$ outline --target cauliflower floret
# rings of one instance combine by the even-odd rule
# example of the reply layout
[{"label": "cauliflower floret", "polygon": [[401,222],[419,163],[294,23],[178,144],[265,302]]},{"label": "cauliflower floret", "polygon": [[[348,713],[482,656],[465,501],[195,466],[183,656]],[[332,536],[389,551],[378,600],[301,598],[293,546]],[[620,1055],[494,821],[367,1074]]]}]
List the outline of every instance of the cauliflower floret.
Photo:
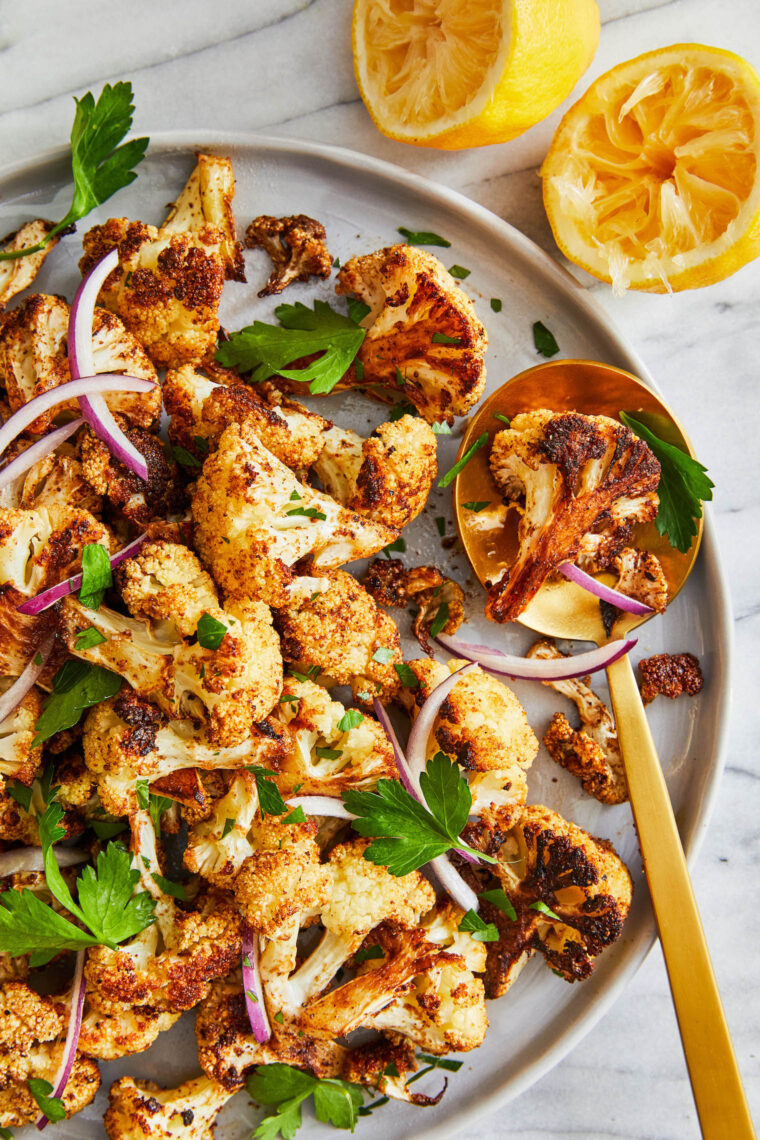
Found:
[{"label": "cauliflower floret", "polygon": [[[69,311],[67,303],[57,296],[34,294],[4,318],[0,331],[0,380],[5,384],[11,408],[14,412],[39,394],[70,381],[67,346]],[[157,382],[157,372],[140,345],[117,317],[103,309],[95,308],[92,340],[95,371],[121,373]],[[157,383],[155,388],[145,393],[109,393],[104,398],[110,410],[125,416],[130,423],[149,429],[157,425],[161,409],[161,392]],[[45,432],[61,411],[79,412],[75,399],[58,405],[37,417],[26,431],[37,434]]]},{"label": "cauliflower floret", "polygon": [[396,421],[381,424],[366,441],[353,430],[332,427],[324,435],[324,447],[314,467],[315,472],[327,492],[349,509],[362,515],[401,529],[419,515],[426,503],[437,472],[435,435],[423,419],[406,415]]},{"label": "cauliflower floret", "polygon": [[173,443],[184,447],[194,455],[201,456],[216,443],[228,424],[248,421],[263,445],[285,465],[298,472],[307,470],[317,459],[324,444],[324,433],[331,423],[293,400],[285,401],[272,384],[259,384],[255,389],[240,382],[217,383],[190,365],[168,372],[163,388],[165,407],[170,416],[169,435]]},{"label": "cauliflower floret", "polygon": [[287,676],[276,717],[289,728],[290,748],[280,767],[280,785],[293,795],[296,788],[304,795],[341,795],[348,787],[373,791],[379,778],[396,779],[398,775],[392,747],[383,729],[374,718],[364,713],[361,723],[344,730],[340,726],[347,710],[341,703],[332,699],[325,688],[311,681],[303,681]]},{"label": "cauliflower floret", "polygon": [[174,459],[168,458],[162,441],[155,435],[138,426],[131,426],[118,415],[115,420],[128,439],[145,459],[148,470],[148,479],[144,480],[118,460],[103,441],[97,438],[91,430],[84,429],[81,439],[81,467],[83,476],[90,488],[100,496],[105,496],[115,517],[126,520],[144,528],[150,521],[181,512],[185,504],[185,495],[179,476],[179,468]]},{"label": "cauliflower floret", "polygon": [[184,864],[192,873],[197,873],[222,888],[231,887],[244,861],[256,850],[253,837],[258,805],[258,794],[254,775],[246,771],[240,771],[235,774],[226,792],[217,798],[208,818],[190,826],[187,845],[184,855]]},{"label": "cauliflower floret", "polygon": [[227,426],[220,438],[217,450],[206,459],[193,496],[192,510],[197,548],[217,581],[233,597],[244,593],[262,598],[275,606],[288,605],[288,588],[296,576],[292,567],[309,554],[318,572],[377,552],[398,537],[396,531],[347,511],[328,496],[300,483],[292,472],[263,447],[249,422]]},{"label": "cauliflower floret", "polygon": [[411,601],[419,607],[414,617],[413,630],[422,649],[431,657],[433,653],[429,643],[430,626],[440,614],[444,605],[443,615],[447,619],[439,631],[451,636],[456,633],[465,619],[464,592],[457,582],[443,576],[438,569],[432,566],[406,567],[397,559],[377,560],[370,563],[362,584],[379,605],[406,609]]},{"label": "cauliflower floret", "polygon": [[[524,709],[512,691],[503,683],[480,669],[475,669],[457,682],[441,706],[428,742],[427,754],[428,760],[439,750],[445,752],[460,764],[469,781],[473,799],[472,811],[495,825],[508,826],[519,814],[527,796],[526,772],[538,753],[538,742],[528,722]],[[414,717],[435,687],[464,664],[462,660],[451,660],[446,667],[435,661],[420,659],[408,663],[419,681],[415,690],[405,690],[401,697]]]},{"label": "cauliflower floret", "polygon": [[308,598],[299,598],[275,610],[274,621],[280,636],[283,657],[294,664],[299,671],[317,668],[337,684],[350,684],[355,695],[365,703],[377,695],[384,703],[392,700],[399,690],[400,682],[395,666],[403,661],[399,635],[393,620],[379,609],[371,597],[350,573],[337,570],[326,575],[327,589],[316,591]]},{"label": "cauliflower floret", "polygon": [[175,201],[161,228],[162,235],[202,230],[207,224],[214,227],[223,235],[218,251],[223,260],[227,279],[245,282],[244,260],[241,243],[237,241],[233,209],[235,182],[232,164],[229,158],[198,153],[196,165],[179,197]]},{"label": "cauliflower floret", "polygon": [[115,1060],[128,1055],[142,1052],[150,1047],[161,1033],[169,1029],[180,1018],[180,1013],[158,1012],[124,1003],[120,1009],[116,1003],[109,1003],[110,1009],[106,1012],[96,1004],[91,1004],[86,997],[78,1045],[78,1050],[86,1056],[102,1060]]},{"label": "cauliflower floret", "polygon": [[273,262],[273,269],[266,286],[258,292],[259,298],[280,293],[293,281],[308,281],[311,276],[326,278],[330,276],[332,260],[326,245],[326,232],[321,223],[305,215],[299,215],[279,218],[263,215],[253,219],[246,232],[245,246],[250,249],[264,248]]},{"label": "cauliflower floret", "polygon": [[614,586],[618,591],[647,605],[658,614],[664,612],[668,602],[668,582],[662,566],[657,556],[650,552],[629,547],[622,550],[611,560],[611,567],[619,574]]},{"label": "cauliflower floret", "polygon": [[354,294],[371,308],[362,323],[368,332],[356,358],[363,367],[360,381],[353,366],[351,385],[366,386],[372,395],[378,387],[382,398],[392,402],[407,398],[428,422],[453,422],[454,416],[466,414],[484,392],[487,335],[471,301],[437,258],[425,251],[400,244],[349,260],[339,271],[336,292]]},{"label": "cauliflower floret", "polygon": [[46,508],[55,505],[75,505],[80,509],[87,510],[98,518],[102,512],[102,496],[96,493],[83,474],[82,464],[77,450],[68,441],[35,464],[12,486],[4,489],[3,505],[34,509]]},{"label": "cauliflower floret", "polygon": [[642,699],[645,705],[650,703],[661,694],[672,700],[683,694],[695,695],[702,691],[704,681],[699,661],[691,652],[682,654],[658,654],[640,661],[638,666],[641,678],[640,686]]},{"label": "cauliflower floret", "polygon": [[110,1140],[164,1140],[186,1136],[190,1140],[214,1140],[214,1126],[218,1113],[232,1094],[222,1086],[204,1076],[187,1081],[173,1089],[166,1089],[151,1081],[136,1081],[126,1076],[117,1080],[111,1087],[109,1094],[109,1107],[104,1117],[105,1130]]},{"label": "cauliflower floret", "polygon": [[[42,747],[31,748],[31,744],[35,734],[35,726],[42,709],[42,696],[38,688],[32,688],[25,695],[20,702],[0,724],[0,775],[13,778],[30,787],[40,765],[42,756]],[[0,678],[0,694],[6,693],[14,682],[14,678]]]},{"label": "cauliflower floret", "polygon": [[[575,703],[581,722],[580,730],[574,731],[563,713],[555,713],[543,741],[552,759],[577,777],[586,792],[603,803],[616,804],[628,800],[627,783],[614,720],[611,712],[589,686],[590,678],[543,682]],[[560,659],[565,657],[550,640],[540,639],[528,650],[527,657],[533,659]]]},{"label": "cauliflower floret", "polygon": [[491,474],[506,500],[517,504],[521,515],[518,526],[519,552],[515,561],[490,588],[486,615],[496,622],[515,620],[530,603],[548,576],[564,562],[597,555],[600,543],[605,543],[605,559],[610,560],[629,538],[634,524],[651,521],[657,513],[660,465],[650,449],[625,426],[607,417],[539,409],[513,417],[511,427],[495,434],[490,457]]},{"label": "cauliflower floret", "polygon": [[116,583],[132,616],[144,620],[171,620],[183,637],[190,637],[195,633],[202,614],[219,608],[218,593],[211,577],[202,567],[196,555],[187,547],[181,544],[159,540],[145,543],[133,557],[124,561],[115,570]]},{"label": "cauliflower floret", "polygon": [[[13,297],[31,285],[46,258],[61,238],[59,234],[50,239],[42,249],[17,259],[0,261],[0,310],[4,307]],[[17,232],[8,235],[3,241],[3,252],[10,252],[32,247],[44,240],[55,224],[47,220],[38,219],[24,223]]]}]

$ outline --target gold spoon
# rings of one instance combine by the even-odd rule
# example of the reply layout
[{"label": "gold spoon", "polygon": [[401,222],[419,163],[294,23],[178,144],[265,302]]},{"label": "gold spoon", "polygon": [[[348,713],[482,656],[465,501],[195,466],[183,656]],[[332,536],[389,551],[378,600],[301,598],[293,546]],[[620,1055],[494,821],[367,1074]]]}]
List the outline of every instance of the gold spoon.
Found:
[{"label": "gold spoon", "polygon": [[[608,666],[607,676],[631,803],[702,1132],[706,1140],[751,1140],[755,1135],[667,789],[628,655]],[[638,379],[623,370],[597,362],[562,360],[538,365],[514,377],[489,397],[471,420],[460,449],[460,457],[486,431],[490,439],[506,426],[494,414],[509,417],[538,408],[604,415],[618,420],[620,409],[634,413],[660,437],[694,454],[689,440],[668,407]],[[473,569],[482,583],[495,582],[518,554],[517,511],[508,510],[505,527],[490,531],[478,525],[478,515],[463,508],[471,501],[498,501],[501,496],[489,473],[489,445],[480,448],[460,473],[454,487],[455,511],[460,537]],[[559,575],[545,584],[519,618],[520,623],[547,636],[604,643],[607,639],[597,598]],[[682,587],[696,559],[702,532],[702,521],[688,554],[680,554],[650,524],[637,526],[629,544],[656,553],[666,574],[670,602]],[[613,637],[621,637],[650,617],[625,614],[615,623]]]}]

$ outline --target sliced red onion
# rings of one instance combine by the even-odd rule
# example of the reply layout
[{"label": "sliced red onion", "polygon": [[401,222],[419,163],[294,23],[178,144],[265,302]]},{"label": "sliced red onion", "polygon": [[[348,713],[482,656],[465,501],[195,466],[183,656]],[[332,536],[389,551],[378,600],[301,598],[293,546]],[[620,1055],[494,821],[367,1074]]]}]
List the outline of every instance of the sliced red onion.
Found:
[{"label": "sliced red onion", "polygon": [[[29,599],[17,607],[18,612],[27,615],[36,616],[60,599],[79,590],[82,584],[82,574],[78,573],[70,578],[52,587]],[[112,569],[121,562],[135,555],[149,536],[145,532],[108,559]]]},{"label": "sliced red onion", "polygon": [[247,1012],[253,1034],[257,1042],[263,1044],[271,1038],[271,1029],[267,1015],[259,967],[259,949],[258,936],[248,924],[243,926],[242,964],[243,986]]},{"label": "sliced red onion", "polygon": [[391,722],[384,707],[376,696],[373,701],[374,712],[393,749],[396,764],[402,784],[407,792],[419,801],[420,797],[412,782],[406,758],[397,738]]},{"label": "sliced red onion", "polygon": [[4,452],[11,442],[41,414],[62,403],[84,395],[113,392],[148,392],[156,386],[153,381],[111,372],[94,375],[87,375],[50,389],[35,397],[14,413],[0,428],[0,453]]},{"label": "sliced red onion", "polygon": [[437,715],[445,699],[461,677],[475,669],[476,661],[461,667],[434,688],[420,709],[414,721],[407,744],[406,756],[412,784],[419,799],[422,795],[420,775],[426,767],[428,741]]},{"label": "sliced red onion", "polygon": [[[94,312],[98,295],[105,280],[119,264],[118,250],[114,249],[97,263],[81,283],[75,295],[70,311],[68,331],[69,368],[73,378],[96,373],[92,348],[92,332]],[[119,427],[101,395],[85,395],[78,399],[84,417],[97,436],[104,441],[117,459],[144,480],[148,479],[148,468],[144,457]]]},{"label": "sliced red onion", "polygon": [[578,567],[568,562],[562,564],[557,568],[565,577],[601,600],[608,603],[620,610],[637,615],[653,613],[652,607],[604,584]]},{"label": "sliced red onion", "polygon": [[[0,853],[0,878],[4,878],[17,873],[43,871],[44,867],[42,849],[37,847],[25,847]],[[69,867],[85,862],[89,859],[89,854],[81,849],[56,847],[55,852],[56,861],[59,867]]]},{"label": "sliced red onion", "polygon": [[313,795],[315,796],[298,796],[290,798],[286,801],[288,808],[295,809],[301,806],[307,815],[317,815],[348,820],[352,820],[356,818],[345,806],[341,800],[328,796]]},{"label": "sliced red onion", "polygon": [[527,658],[504,654],[497,650],[484,652],[481,648],[442,634],[435,639],[441,646],[454,655],[468,660],[495,674],[515,679],[544,681],[565,680],[588,675],[604,669],[629,652],[638,643],[636,638],[618,639],[594,650],[565,658],[548,660]]},{"label": "sliced red onion", "polygon": [[0,489],[5,487],[21,476],[35,464],[52,452],[63,442],[76,432],[85,420],[79,418],[49,433],[27,448],[19,455],[0,471]]},{"label": "sliced red onion", "polygon": [[[479,898],[453,866],[447,855],[443,854],[431,860],[430,865],[438,878],[441,885],[455,902],[466,911],[472,910],[477,912],[479,908]],[[459,851],[460,856],[468,853]]]},{"label": "sliced red onion", "polygon": [[[50,636],[42,644],[21,674],[8,690],[0,696],[0,724],[11,715],[32,687],[51,654],[55,637]],[[34,662],[39,656],[39,663]]]},{"label": "sliced red onion", "polygon": [[[60,1064],[55,1079],[51,1082],[53,1086],[52,1097],[61,1098],[64,1092],[75,1061],[81,1027],[83,1007],[86,987],[84,976],[84,970],[86,951],[77,952],[75,969],[70,1000],[70,1008],[67,1032]],[[36,1122],[37,1130],[43,1130],[49,1122],[48,1117],[41,1113]]]}]

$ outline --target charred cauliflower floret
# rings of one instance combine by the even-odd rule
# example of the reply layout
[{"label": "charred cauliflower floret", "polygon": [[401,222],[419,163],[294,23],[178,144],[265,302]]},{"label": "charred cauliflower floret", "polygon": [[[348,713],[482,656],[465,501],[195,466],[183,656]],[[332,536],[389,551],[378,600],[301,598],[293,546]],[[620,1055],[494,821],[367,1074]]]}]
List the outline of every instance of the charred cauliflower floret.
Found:
[{"label": "charred cauliflower floret", "polygon": [[206,1076],[187,1081],[173,1089],[166,1089],[151,1081],[136,1081],[128,1075],[117,1080],[111,1087],[109,1094],[109,1107],[104,1117],[105,1130],[110,1140],[170,1140],[174,1137],[185,1137],[189,1140],[214,1140],[214,1125],[219,1112],[232,1093]]},{"label": "charred cauliflower floret", "polygon": [[648,551],[631,548],[624,548],[611,560],[611,568],[619,575],[613,587],[620,592],[645,604],[658,613],[664,612],[668,602],[668,582],[662,566],[657,556]]},{"label": "charred cauliflower floret", "polygon": [[431,657],[432,653],[429,642],[431,626],[436,619],[445,620],[439,631],[451,636],[456,633],[465,619],[464,592],[457,582],[443,576],[438,569],[432,566],[406,567],[397,559],[377,560],[370,563],[362,584],[379,605],[405,609],[412,603],[418,606],[414,619],[413,630],[423,650]]},{"label": "charred cauliflower floret", "polygon": [[200,231],[207,225],[215,228],[222,236],[219,247],[219,252],[224,264],[227,279],[245,282],[244,261],[241,243],[237,240],[233,209],[235,182],[232,164],[228,158],[198,153],[195,167],[182,192],[174,203],[161,228],[162,235]]},{"label": "charred cauliflower floret", "polygon": [[[38,689],[33,687],[0,724],[0,774],[5,777],[11,777],[30,787],[41,762],[42,746],[32,748],[36,722],[42,711],[42,696]],[[0,694],[6,693],[13,683],[13,678],[0,678]]]},{"label": "charred cauliflower floret", "polygon": [[326,243],[326,231],[321,223],[305,215],[278,217],[263,215],[254,219],[247,228],[245,244],[248,249],[264,248],[274,265],[266,286],[258,292],[259,298],[280,293],[291,283],[297,281],[307,281],[313,276],[324,278],[330,277],[332,262]]},{"label": "charred cauliflower floret", "polygon": [[261,597],[272,605],[283,606],[289,602],[289,588],[298,576],[292,567],[306,556],[311,556],[317,573],[377,552],[397,538],[397,531],[347,511],[328,496],[303,484],[262,445],[251,425],[245,422],[227,427],[220,437],[217,450],[207,458],[196,484],[192,502],[196,547],[218,583],[233,597],[243,594]]},{"label": "charred cauliflower floret", "polygon": [[521,515],[518,526],[519,552],[514,564],[490,587],[486,615],[498,623],[516,619],[533,599],[545,580],[564,562],[575,562],[584,557],[597,557],[603,542],[607,564],[629,539],[634,524],[651,521],[657,513],[660,464],[646,444],[623,425],[608,417],[582,415],[575,412],[557,413],[542,408],[513,417],[510,428],[496,433],[489,458],[492,476],[507,501],[515,503]]},{"label": "charred cauliflower floret", "polygon": [[399,635],[393,620],[379,609],[371,597],[350,573],[332,570],[327,576],[328,588],[305,598],[299,598],[275,611],[275,625],[280,635],[283,657],[302,671],[316,668],[338,684],[350,684],[355,694],[370,694],[359,698],[366,702],[377,695],[384,703],[396,696],[400,683],[395,666],[403,661]]},{"label": "charred cauliflower floret", "polygon": [[660,694],[674,700],[682,694],[695,695],[702,691],[704,681],[699,661],[691,652],[683,654],[658,654],[640,661],[638,666],[641,679],[640,689],[644,704],[649,704]]},{"label": "charred cauliflower floret", "polygon": [[125,1056],[145,1051],[155,1042],[161,1032],[168,1030],[180,1017],[180,1013],[160,1012],[126,1003],[121,1006],[114,1002],[108,1003],[108,1011],[103,1010],[96,1004],[91,1004],[86,997],[77,1049],[86,1056],[101,1060],[115,1060]]},{"label": "charred cauliflower floret", "polygon": [[168,458],[162,441],[155,435],[142,428],[125,423],[122,417],[114,417],[128,439],[145,459],[148,470],[148,479],[144,480],[115,457],[106,444],[89,429],[83,430],[81,441],[81,466],[83,477],[97,495],[105,497],[115,518],[126,520],[142,528],[152,521],[180,512],[185,504],[185,497],[179,476],[179,468],[174,459]]},{"label": "charred cauliflower floret", "polygon": [[[577,777],[586,792],[603,803],[616,804],[628,799],[627,783],[614,720],[611,712],[589,686],[590,678],[543,682],[572,701],[576,706],[581,722],[580,729],[574,730],[563,713],[555,713],[543,741],[552,759]],[[552,642],[541,639],[531,647],[527,655],[531,659],[556,659],[565,657]]]},{"label": "charred cauliflower floret", "polygon": [[30,597],[66,579],[79,570],[82,547],[88,544],[99,543],[109,550],[111,539],[107,528],[86,510],[64,504],[56,503],[50,506],[33,510],[0,508],[0,580],[6,587],[11,586],[21,594]]},{"label": "charred cauliflower floret", "polygon": [[221,384],[188,365],[168,373],[163,388],[165,407],[170,416],[169,435],[173,443],[184,447],[200,459],[210,447],[215,446],[224,429],[232,423],[249,422],[262,444],[286,466],[297,472],[306,471],[317,459],[324,444],[324,433],[331,423],[293,400],[286,400],[272,385],[260,384],[255,388],[239,383]]},{"label": "charred cauliflower floret", "polygon": [[289,751],[280,768],[279,784],[292,795],[296,788],[304,795],[340,795],[349,788],[373,790],[379,778],[396,779],[398,774],[391,745],[384,731],[374,718],[366,714],[358,725],[340,728],[347,709],[320,685],[288,676],[285,680],[279,707],[275,716],[288,727]]},{"label": "charred cauliflower floret", "polygon": [[26,509],[37,509],[58,505],[75,505],[80,509],[87,510],[98,518],[102,512],[102,497],[92,487],[84,476],[78,446],[74,448],[70,443],[65,443],[30,468],[12,484],[3,489],[1,502],[3,506],[20,507]]},{"label": "charred cauliflower floret", "polygon": [[[512,691],[503,683],[479,668],[459,679],[441,706],[428,742],[428,759],[438,751],[446,752],[460,765],[469,781],[473,799],[472,811],[493,825],[508,826],[518,816],[527,798],[526,772],[538,753],[538,742],[528,722],[524,709]],[[418,680],[417,688],[403,692],[403,699],[414,716],[435,687],[466,662],[452,659],[447,666],[422,658],[408,663]]]},{"label": "charred cauliflower floret", "polygon": [[[40,250],[17,259],[0,261],[0,310],[4,307],[12,298],[32,284],[45,259],[61,238],[57,235],[48,240],[44,247]],[[2,239],[3,252],[12,252],[33,247],[46,238],[55,223],[46,220],[38,219],[25,223],[19,230]]]},{"label": "charred cauliflower floret", "polygon": [[465,415],[483,393],[485,382],[484,359],[488,338],[471,301],[439,260],[426,251],[398,244],[348,261],[339,271],[336,292],[355,295],[371,308],[361,324],[368,330],[357,357],[363,368],[360,381],[353,368],[350,381],[387,400],[408,399],[428,422],[453,422],[454,416]]},{"label": "charred cauliflower floret", "polygon": [[[35,293],[4,318],[0,331],[0,379],[6,387],[11,408],[15,412],[36,396],[71,380],[67,351],[69,307],[60,297]],[[92,342],[95,371],[121,373],[157,382],[156,371],[140,344],[113,313],[97,307],[94,314]],[[157,426],[161,408],[161,393],[157,383],[155,388],[145,393],[111,393],[104,396],[106,403],[113,413],[121,413],[130,423],[146,428]],[[76,399],[56,406],[36,418],[27,430],[34,433],[44,433],[61,411],[78,411]]]},{"label": "charred cauliflower floret", "polygon": [[425,421],[418,417],[404,415],[397,421],[381,424],[366,441],[352,430],[333,427],[324,434],[324,446],[314,467],[315,472],[327,492],[349,509],[362,515],[401,529],[419,515],[426,503],[437,472],[435,435]]}]

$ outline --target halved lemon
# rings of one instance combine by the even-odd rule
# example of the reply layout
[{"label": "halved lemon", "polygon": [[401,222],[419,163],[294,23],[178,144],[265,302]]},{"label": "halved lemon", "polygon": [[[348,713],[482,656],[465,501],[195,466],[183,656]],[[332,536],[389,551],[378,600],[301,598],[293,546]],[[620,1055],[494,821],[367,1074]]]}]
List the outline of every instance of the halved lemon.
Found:
[{"label": "halved lemon", "polygon": [[569,94],[593,58],[599,39],[600,20],[597,0],[356,0],[353,19],[354,70],[361,95],[380,132],[398,140],[447,150],[508,141],[549,115]]},{"label": "halved lemon", "polygon": [[707,285],[727,277],[760,253],[760,77],[746,60],[725,50],[694,44],[680,44],[647,53],[617,66],[599,78],[561,120],[542,168],[544,203],[558,246],[569,259],[622,292],[628,288],[656,292],[675,291]]}]

